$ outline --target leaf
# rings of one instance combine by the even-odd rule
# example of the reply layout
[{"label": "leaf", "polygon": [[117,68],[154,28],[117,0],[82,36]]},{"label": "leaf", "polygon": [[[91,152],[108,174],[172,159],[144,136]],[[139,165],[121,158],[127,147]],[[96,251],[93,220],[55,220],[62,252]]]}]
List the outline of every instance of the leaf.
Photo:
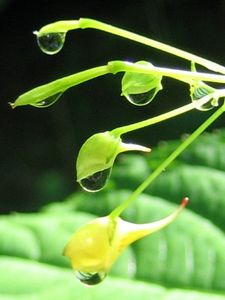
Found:
[{"label": "leaf", "polygon": [[[217,294],[209,294],[191,290],[187,291],[176,289],[168,289],[155,284],[149,284],[141,282],[122,279],[107,278],[104,283],[104,284],[90,288],[82,285],[74,279],[73,273],[69,270],[51,266],[35,262],[31,262],[25,259],[17,259],[5,257],[0,257],[0,264],[1,271],[0,278],[0,300],[37,300],[86,299],[96,300],[99,299],[137,299],[148,300],[150,294],[152,300],[164,299],[165,300],[175,300],[184,299],[188,300],[192,299],[201,300],[225,300],[224,296]],[[15,279],[19,277],[19,280],[12,280],[13,277]]]},{"label": "leaf", "polygon": [[[206,166],[220,170],[225,171],[225,155],[224,157],[225,149],[225,129],[221,129],[212,133],[205,133],[201,136],[186,150],[177,158],[176,162],[184,162],[188,164]],[[167,142],[160,142],[157,148],[155,148],[149,156],[148,159],[150,167],[154,168],[174,150],[182,141],[169,141]]]},{"label": "leaf", "polygon": [[[65,267],[70,267],[69,262],[62,254],[65,246],[70,237],[78,227],[96,217],[86,213],[75,213],[77,214],[67,212],[67,214],[44,214],[39,213],[35,214],[19,214],[8,216],[0,216],[0,224],[6,224],[5,228],[5,234],[1,236],[0,245],[0,254],[17,257],[23,257],[54,265]],[[120,258],[112,270],[112,274],[117,275],[122,273],[125,277],[132,278],[134,275],[133,271],[128,267],[133,263],[134,255],[132,250],[128,249]],[[22,227],[25,232],[27,231],[35,242],[31,247],[28,239],[26,239],[21,234],[20,230],[16,231]],[[38,256],[34,257],[33,254],[33,249],[39,249]]]},{"label": "leaf", "polygon": [[225,191],[225,173],[217,170],[199,166],[194,166],[182,165],[165,172],[148,188],[147,192],[160,197],[166,198],[173,202],[179,201],[180,197],[186,196],[190,197],[191,201],[189,207],[196,212],[208,218],[225,231],[225,197],[224,199]]}]

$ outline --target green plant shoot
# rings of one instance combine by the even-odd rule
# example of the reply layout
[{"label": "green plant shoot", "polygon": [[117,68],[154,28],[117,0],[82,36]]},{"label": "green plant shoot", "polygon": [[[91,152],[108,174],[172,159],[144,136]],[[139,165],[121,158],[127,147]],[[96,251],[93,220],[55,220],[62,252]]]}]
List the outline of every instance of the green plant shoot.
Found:
[{"label": "green plant shoot", "polygon": [[[162,88],[162,77],[169,77],[184,82],[190,90],[190,103],[169,112],[132,124],[116,128],[110,131],[95,134],[86,141],[81,148],[77,160],[77,180],[86,191],[97,191],[103,188],[107,182],[113,165],[116,158],[121,152],[133,150],[144,151],[150,151],[150,149],[142,146],[122,142],[121,136],[125,133],[155,124],[195,109],[203,111],[215,108],[221,104],[219,100],[225,98],[225,89],[217,89],[205,83],[225,83],[225,67],[190,53],[125,30],[91,19],[82,18],[78,20],[60,21],[45,26],[34,32],[37,37],[38,44],[42,51],[48,54],[55,54],[63,48],[67,31],[78,29],[92,28],[110,33],[157,49],[179,57],[188,61],[191,66],[191,70],[182,70],[153,66],[150,62],[142,61],[134,63],[123,61],[111,61],[104,65],[85,70],[37,87],[19,96],[14,103],[10,103],[13,108],[19,106],[30,105],[41,108],[49,106],[56,102],[65,91],[72,87],[97,77],[110,74],[124,73],[121,84],[122,88],[121,94],[127,98],[129,102],[138,106],[150,103]],[[146,179],[136,190],[107,216],[96,219],[79,228],[72,236],[65,248],[64,253],[70,260],[79,280],[88,285],[93,285],[102,281],[110,270],[112,265],[124,249],[133,242],[166,226],[176,218],[188,201],[187,196],[183,199],[180,206],[169,216],[161,220],[147,224],[132,224],[121,219],[120,215],[166,168],[220,116],[225,112],[225,101],[221,106],[198,128],[176,148]],[[203,66],[214,73],[196,71],[195,64]]]}]

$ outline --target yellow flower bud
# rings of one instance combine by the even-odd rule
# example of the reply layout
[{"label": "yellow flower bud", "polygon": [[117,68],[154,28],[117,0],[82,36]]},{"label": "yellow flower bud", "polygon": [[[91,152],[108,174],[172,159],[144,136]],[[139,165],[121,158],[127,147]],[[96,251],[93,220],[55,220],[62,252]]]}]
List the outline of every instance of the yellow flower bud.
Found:
[{"label": "yellow flower bud", "polygon": [[114,219],[110,216],[103,217],[95,219],[84,225],[75,232],[66,246],[63,254],[70,259],[73,269],[77,271],[78,277],[81,281],[89,285],[97,284],[103,280],[117,258],[125,248],[135,241],[143,237],[161,229],[173,221],[178,215],[182,209],[188,202],[188,198],[184,198],[181,204],[177,210],[165,218],[151,223],[141,224],[136,224],[125,221],[118,217]]}]

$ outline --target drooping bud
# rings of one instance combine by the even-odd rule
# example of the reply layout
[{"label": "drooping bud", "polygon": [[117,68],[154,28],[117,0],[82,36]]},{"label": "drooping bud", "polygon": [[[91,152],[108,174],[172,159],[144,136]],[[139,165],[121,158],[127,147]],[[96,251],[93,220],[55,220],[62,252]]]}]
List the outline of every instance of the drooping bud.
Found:
[{"label": "drooping bud", "polygon": [[[142,106],[147,104],[151,102],[159,91],[162,89],[161,80],[162,80],[162,76],[161,75],[153,74],[148,74],[138,73],[127,71],[124,75],[122,79],[122,95],[126,97],[128,101],[135,105]],[[139,64],[148,66],[152,66],[152,64],[148,62],[144,61],[140,61],[135,64]]]},{"label": "drooping bud", "polygon": [[127,151],[135,150],[140,151],[145,151],[149,153],[150,149],[139,145],[123,143],[120,137],[115,137],[111,132],[107,131],[106,132],[94,134],[84,143],[79,152],[77,159],[76,167],[77,171],[77,180],[80,184],[85,190],[94,192],[98,191],[104,187],[111,173],[111,169],[118,154]]},{"label": "drooping bud", "polygon": [[118,257],[124,249],[137,240],[161,229],[174,221],[181,211],[188,204],[188,198],[184,198],[182,201],[180,206],[170,215],[158,221],[144,224],[136,224],[125,221],[118,217],[114,219],[109,216],[98,218],[93,220],[79,228],[73,235],[66,246],[63,254],[71,260],[72,267],[77,273],[78,279],[82,282],[89,285],[97,284],[103,280]]},{"label": "drooping bud", "polygon": [[197,103],[197,101],[198,101],[204,97],[209,95],[212,94],[212,96],[207,103],[198,107],[197,108],[202,111],[206,111],[215,108],[217,105],[218,107],[218,99],[214,97],[213,98],[213,93],[217,90],[202,82],[195,82],[190,88],[190,94],[192,101]]}]

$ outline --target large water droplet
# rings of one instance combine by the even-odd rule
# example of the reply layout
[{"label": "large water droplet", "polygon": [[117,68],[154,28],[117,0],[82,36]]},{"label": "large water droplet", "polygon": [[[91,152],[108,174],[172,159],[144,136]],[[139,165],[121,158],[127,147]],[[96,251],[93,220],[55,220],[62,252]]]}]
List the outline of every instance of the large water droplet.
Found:
[{"label": "large water droplet", "polygon": [[60,98],[63,93],[58,93],[45,99],[40,101],[33,104],[30,104],[33,106],[39,108],[44,108],[48,107],[52,105]]},{"label": "large water droplet", "polygon": [[[199,87],[195,89],[191,96],[192,96],[192,101],[197,101],[204,97],[205,96],[209,95],[209,90],[207,88],[203,87]],[[205,111],[215,108],[215,106],[218,106],[218,101],[214,100],[216,99],[211,99],[211,100],[207,102],[207,103],[197,107],[198,110]]]},{"label": "large water droplet", "polygon": [[89,192],[96,192],[102,189],[106,184],[109,178],[111,172],[111,168],[101,171],[97,172],[83,179],[79,182],[83,189]]},{"label": "large water droplet", "polygon": [[76,272],[76,277],[83,283],[87,285],[95,285],[103,281],[107,274],[103,272],[95,273],[91,273],[79,272],[80,271]]},{"label": "large water droplet", "polygon": [[135,105],[139,106],[143,106],[146,105],[151,102],[154,98],[156,91],[156,89],[153,89],[147,92],[136,94],[131,94],[125,95],[128,101]]},{"label": "large water droplet", "polygon": [[62,48],[64,44],[65,40],[66,33],[57,33],[53,32],[55,33],[50,33],[41,35],[37,35],[37,41],[38,45],[40,48],[44,53],[52,55],[58,53]]}]

